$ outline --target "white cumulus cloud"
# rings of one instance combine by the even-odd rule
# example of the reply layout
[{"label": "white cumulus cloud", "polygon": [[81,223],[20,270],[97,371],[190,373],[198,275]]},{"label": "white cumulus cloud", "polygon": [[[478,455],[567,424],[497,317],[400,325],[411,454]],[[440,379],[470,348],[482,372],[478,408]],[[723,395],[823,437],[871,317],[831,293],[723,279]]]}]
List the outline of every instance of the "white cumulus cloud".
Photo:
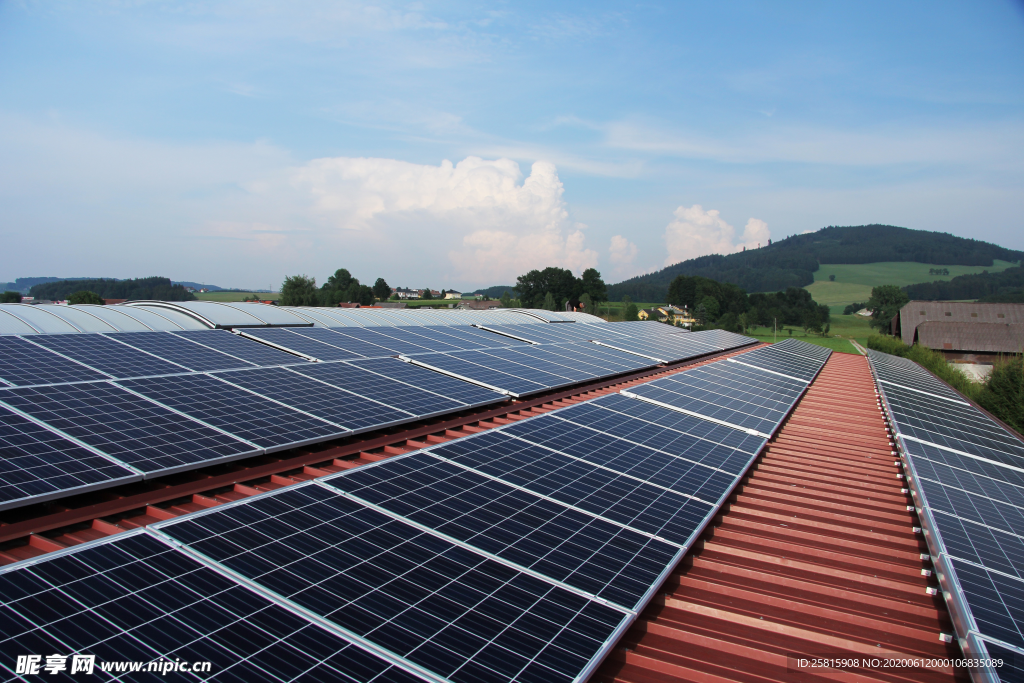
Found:
[{"label": "white cumulus cloud", "polygon": [[616,274],[620,276],[632,270],[632,266],[638,252],[637,246],[632,242],[623,236],[616,235],[611,238],[609,249],[609,259]]},{"label": "white cumulus cloud", "polygon": [[735,228],[722,219],[718,210],[705,211],[701,205],[696,204],[691,207],[680,206],[674,212],[675,219],[666,226],[665,237],[667,252],[665,266],[700,256],[711,254],[727,254],[739,251],[745,247],[756,248],[759,244],[765,247],[771,235],[766,222],[750,217],[738,241]]},{"label": "white cumulus cloud", "polygon": [[557,265],[579,273],[598,264],[597,252],[585,247],[584,225],[572,222],[563,198],[564,188],[554,165],[544,161],[535,162],[525,180],[517,163],[508,159],[487,160],[471,156],[454,165],[446,160],[438,166],[416,164],[392,159],[340,157],[314,160],[292,172],[291,184],[312,197],[312,209],[320,221],[340,240],[353,247],[392,249],[397,258],[415,258],[423,266],[424,259],[443,260],[448,281],[488,284],[514,281],[515,277],[531,269]]}]

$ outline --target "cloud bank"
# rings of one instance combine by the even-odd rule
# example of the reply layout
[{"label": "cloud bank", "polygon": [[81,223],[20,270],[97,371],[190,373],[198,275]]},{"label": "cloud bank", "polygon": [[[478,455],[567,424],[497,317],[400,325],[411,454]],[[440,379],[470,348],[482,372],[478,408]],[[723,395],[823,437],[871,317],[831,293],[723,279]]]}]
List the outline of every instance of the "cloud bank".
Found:
[{"label": "cloud bank", "polygon": [[584,225],[572,222],[563,198],[564,187],[553,164],[538,160],[524,180],[518,164],[510,159],[486,160],[472,156],[454,164],[446,159],[438,166],[416,164],[392,159],[339,157],[314,160],[292,171],[290,185],[310,198],[310,207],[330,242],[358,245],[370,251],[384,249],[422,260],[418,270],[423,270],[422,259],[433,258],[445,261],[449,281],[480,283],[509,282],[529,269],[556,266],[579,272],[598,263],[597,251],[585,247]]},{"label": "cloud bank", "polygon": [[675,219],[667,225],[665,232],[665,239],[667,254],[664,264],[666,266],[686,260],[709,254],[728,254],[740,251],[745,247],[752,248],[766,244],[771,235],[767,225],[763,220],[753,218],[749,219],[739,240],[736,241],[735,228],[720,217],[718,209],[705,211],[701,205],[696,204],[691,207],[679,206],[674,212]]}]

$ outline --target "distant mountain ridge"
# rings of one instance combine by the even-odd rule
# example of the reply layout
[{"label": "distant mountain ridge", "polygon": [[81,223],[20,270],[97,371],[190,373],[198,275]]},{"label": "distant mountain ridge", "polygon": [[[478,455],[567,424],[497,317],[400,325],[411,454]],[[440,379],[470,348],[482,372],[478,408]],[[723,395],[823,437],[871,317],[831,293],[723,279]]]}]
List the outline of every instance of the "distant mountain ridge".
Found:
[{"label": "distant mountain ridge", "polygon": [[[118,282],[123,280],[116,278],[76,277],[30,277],[26,278],[17,278],[14,282],[0,283],[0,291],[16,291],[26,296],[34,285],[68,281],[95,281]],[[221,291],[225,289],[217,286],[185,281],[172,281],[171,285],[179,285],[196,289],[205,288],[211,291]],[[239,291],[251,291],[249,290],[235,290]]]},{"label": "distant mountain ridge", "polygon": [[1024,258],[1024,253],[979,240],[958,237],[945,233],[910,229],[894,226],[873,224],[861,226],[829,226],[813,233],[791,236],[765,247],[727,255],[708,255],[671,265],[657,272],[635,277],[607,287],[610,300],[619,302],[625,294],[635,301],[665,301],[670,282],[678,275],[700,276],[737,285],[749,292],[772,292],[811,284],[820,264],[856,264],[895,261],[950,265],[990,266],[995,259],[1016,262]]}]

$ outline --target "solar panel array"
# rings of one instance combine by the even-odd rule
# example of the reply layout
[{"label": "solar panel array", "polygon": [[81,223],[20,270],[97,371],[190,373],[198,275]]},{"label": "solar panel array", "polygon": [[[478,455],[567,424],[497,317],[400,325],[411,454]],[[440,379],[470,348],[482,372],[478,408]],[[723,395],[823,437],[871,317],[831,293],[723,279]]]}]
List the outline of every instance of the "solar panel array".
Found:
[{"label": "solar panel array", "polygon": [[[529,346],[400,356],[403,360],[516,397],[520,397],[599,378],[643,369],[657,364],[690,359],[752,343],[753,338],[717,331],[690,333],[677,332],[661,333],[654,332],[657,328],[670,326],[649,324],[646,338],[640,329],[619,335],[612,326],[558,324],[544,325],[500,326],[485,328],[506,335],[527,335],[518,338],[531,342]],[[615,335],[615,344],[598,341],[595,337],[609,338]],[[649,349],[655,345],[660,351],[660,356],[649,355]]]},{"label": "solar panel array", "polygon": [[[941,588],[945,595],[962,648],[969,657],[1015,659],[1018,666],[1024,662],[1024,442],[911,360],[869,350],[869,357],[881,396],[897,436],[907,480],[923,526]],[[1015,680],[1013,668],[980,669],[983,680]]]},{"label": "solar panel array", "polygon": [[[277,677],[290,681],[324,661],[340,680],[405,680],[401,676],[454,681],[579,681],[590,675],[711,520],[763,448],[766,439],[741,427],[618,393],[370,465],[153,525],[143,532],[13,566],[0,575],[0,587],[10,585],[6,618],[16,626],[7,630],[19,651],[61,651],[60,645],[34,635],[40,627],[49,638],[62,631],[55,612],[41,609],[42,600],[73,601],[63,610],[83,652],[99,651],[99,659],[151,659],[157,656],[212,660],[215,666],[278,666],[258,645],[267,643],[284,654],[316,634],[324,642]],[[708,365],[723,386],[752,387],[755,377],[770,383],[778,376],[721,360]],[[217,624],[191,624],[189,607],[198,604],[217,613]],[[820,368],[826,359],[794,347],[787,352]],[[97,619],[102,628],[84,629],[85,619]],[[788,394],[790,409],[803,390]],[[360,370],[374,372],[378,360]],[[141,624],[160,618],[154,629]]]},{"label": "solar panel array", "polygon": [[[588,343],[533,344],[474,327],[408,327],[247,329],[246,337],[223,330],[0,336],[0,411],[35,425],[29,438],[25,428],[6,427],[8,437],[25,443],[7,446],[5,470],[0,471],[0,509],[286,449],[484,405],[516,396],[637,370],[655,364],[650,359]],[[605,328],[612,335],[615,325],[524,325],[568,329]],[[651,324],[646,333],[653,336],[687,336]],[[432,359],[428,368],[391,357],[410,352],[406,359]],[[589,334],[578,332],[558,339],[578,339]],[[622,338],[643,334],[635,326]],[[42,455],[26,457],[33,448]]]}]

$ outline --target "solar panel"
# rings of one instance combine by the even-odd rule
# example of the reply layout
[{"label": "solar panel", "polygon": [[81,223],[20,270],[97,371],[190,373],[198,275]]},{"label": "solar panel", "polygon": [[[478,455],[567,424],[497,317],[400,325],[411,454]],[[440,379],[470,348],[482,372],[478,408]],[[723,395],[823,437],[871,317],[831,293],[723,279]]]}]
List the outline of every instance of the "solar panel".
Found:
[{"label": "solar panel", "polygon": [[[323,361],[349,360],[363,357],[356,353],[337,346],[330,345],[308,335],[294,332],[289,328],[253,328],[241,331],[241,335],[288,351],[292,353]],[[319,328],[296,328],[304,331],[313,330]]]},{"label": "solar panel", "polygon": [[[763,438],[643,401],[637,401],[618,393],[608,395],[574,406],[572,411],[558,411],[557,417],[595,428],[643,444],[676,453],[674,442],[681,440],[689,444],[692,438],[720,445],[751,455],[759,453],[765,442]],[[746,469],[746,465],[735,464],[731,458],[718,467],[731,472],[740,473]]]},{"label": "solar panel", "polygon": [[36,335],[32,341],[61,354],[69,357],[89,367],[116,378],[171,374],[187,372],[188,368],[161,359],[118,342],[111,336],[100,334],[68,334],[64,335]]},{"label": "solar panel", "polygon": [[782,351],[773,351],[771,345],[743,353],[729,359],[729,361],[758,368],[800,380],[809,383],[815,376],[825,362],[801,357]]},{"label": "solar panel", "polygon": [[[610,376],[651,366],[653,363],[634,355],[621,353],[589,343],[572,343],[556,345],[542,345],[518,348],[510,351],[518,354],[520,358],[537,359],[550,363],[552,368],[564,371],[576,371],[583,379]],[[524,360],[523,363],[532,363],[532,360]]]},{"label": "solar panel", "polygon": [[260,453],[259,449],[109,383],[103,382],[9,389],[0,395],[3,402],[92,447],[148,475],[163,474],[220,461],[252,456]]},{"label": "solar panel", "polygon": [[464,349],[485,348],[493,348],[509,346],[522,346],[526,343],[508,337],[488,332],[472,326],[463,326],[457,327],[453,326],[435,327],[428,327],[414,328],[417,333],[425,335],[437,335],[440,339],[459,346]]},{"label": "solar panel", "polygon": [[348,435],[349,430],[242,389],[209,375],[191,374],[186,375],[130,380],[121,380],[118,384],[171,408],[256,445],[270,452]]},{"label": "solar panel", "polygon": [[[617,436],[568,422],[555,415],[546,415],[514,424],[503,429],[503,433],[559,452],[586,463],[634,478],[683,495],[694,497],[709,503],[717,503],[734,484],[736,475],[718,468],[737,452],[722,446],[692,439],[688,449],[690,458],[632,442]],[[741,454],[741,458],[747,463],[753,458],[748,454]]]},{"label": "solar panel", "polygon": [[351,362],[350,365],[366,370],[413,387],[434,393],[460,403],[467,407],[476,406],[507,400],[505,395],[393,358],[371,359]]},{"label": "solar panel", "polygon": [[397,340],[422,347],[429,352],[443,352],[456,351],[461,350],[459,346],[441,338],[436,337],[436,335],[427,335],[421,334],[419,328],[415,327],[392,327],[379,332],[393,340]]},{"label": "solar panel", "polygon": [[345,335],[343,330],[352,328],[333,329],[319,328],[294,328],[290,330],[295,334],[335,347],[354,354],[358,357],[369,358],[391,357],[397,355],[397,353],[381,346]]},{"label": "solar panel", "polygon": [[160,531],[270,591],[363,638],[452,681],[517,680],[571,681],[584,676],[601,658],[617,632],[630,621],[630,615],[475,553],[315,484],[294,487],[178,521],[174,520],[156,525]]},{"label": "solar panel", "polygon": [[422,452],[342,473],[324,480],[330,485],[405,518],[501,558],[630,609],[636,609],[682,552],[675,547],[442,461]]},{"label": "solar panel", "polygon": [[[563,362],[564,358],[546,351],[544,347],[535,346],[521,349],[506,348],[498,349],[492,349],[476,352],[468,352],[475,354],[486,354],[478,357],[480,362],[490,362],[487,357],[497,359],[506,372],[513,372],[518,373],[536,371],[542,372],[574,382],[589,381],[607,373],[592,367],[587,369],[572,367]],[[521,371],[518,366],[523,367]]]},{"label": "solar panel", "polygon": [[[210,662],[209,674],[200,677],[224,681],[279,681],[316,680],[356,683],[408,683],[421,680],[392,663],[260,595],[147,534],[133,533],[0,571],[0,591],[4,596],[0,650],[11,655],[0,662],[7,674],[13,674],[17,655],[42,654],[38,673],[44,674],[49,654],[63,655],[64,674],[74,679],[88,674],[74,669],[74,654],[94,655],[92,675],[102,675],[102,665],[126,662]],[[159,667],[154,672],[131,673],[131,678],[167,676]],[[172,678],[193,676],[176,672]]]},{"label": "solar panel", "polygon": [[474,470],[636,530],[686,547],[714,507],[712,503],[700,501],[566,456],[510,436],[497,430],[450,442],[431,450],[432,455]]},{"label": "solar panel", "polygon": [[1024,648],[1024,582],[958,559],[951,559],[950,563],[977,630],[982,634],[1005,642],[1019,648]]},{"label": "solar panel", "polygon": [[420,417],[464,409],[465,405],[454,400],[391,379],[347,363],[319,363],[295,369],[302,374],[364,397]]},{"label": "solar panel", "polygon": [[276,366],[307,362],[302,358],[270,347],[223,330],[187,330],[170,332],[207,347],[249,362],[258,366]]},{"label": "solar panel", "polygon": [[[609,457],[613,459],[630,454],[634,446],[644,449],[638,453],[645,453],[650,449],[683,460],[686,466],[696,463],[733,475],[744,473],[765,441],[739,433],[743,437],[752,439],[750,443],[728,444],[721,441],[737,441],[724,435],[708,433],[698,429],[682,432],[680,424],[671,429],[647,422],[610,408],[617,403],[602,400],[597,406],[588,401],[521,424],[536,423],[535,427],[520,433],[516,424],[504,430],[532,442],[558,448],[557,444],[578,441],[582,444],[595,433],[602,435],[600,442],[610,445]],[[703,423],[723,432],[737,433],[737,431],[695,418],[689,418],[695,422]],[[630,403],[643,403],[620,395],[608,396]],[[681,492],[696,495],[696,488],[685,488]],[[657,457],[651,464],[665,462],[663,458]],[[738,450],[737,445],[745,446],[748,450]],[[599,463],[608,466],[610,460]],[[614,467],[620,471],[628,471],[621,467]],[[696,435],[703,432],[703,438]]]},{"label": "solar panel", "polygon": [[[992,420],[971,405],[953,405],[945,401],[887,386],[885,393],[893,416],[908,433],[923,438],[925,433],[930,433],[934,436],[925,440],[939,439],[945,437],[1024,458],[1024,443],[1014,437]],[[1016,461],[1024,467],[1024,460]]]},{"label": "solar panel", "polygon": [[331,328],[334,332],[354,339],[379,346],[389,351],[389,355],[420,353],[429,353],[431,349],[426,346],[426,339],[422,344],[409,342],[401,336],[391,336],[390,331],[395,328],[391,327],[359,328],[353,327],[349,328]]},{"label": "solar panel", "polygon": [[[909,360],[869,351],[869,356],[885,405],[892,417],[906,467],[907,476],[934,563],[959,636],[972,657],[1017,656],[1024,662],[1024,460],[1024,443]],[[988,675],[1006,680],[1007,670],[990,669]]]},{"label": "solar panel", "polygon": [[10,385],[23,386],[104,379],[105,375],[53,353],[47,349],[31,343],[18,337],[0,335],[0,378]]},{"label": "solar panel", "polygon": [[480,352],[467,351],[456,354],[438,354],[410,356],[408,360],[418,365],[515,396],[521,396],[572,383],[568,379],[537,371],[528,371],[522,366],[484,355]]},{"label": "solar panel", "polygon": [[245,388],[294,408],[354,431],[363,431],[403,422],[415,418],[412,414],[342,390],[311,378],[283,368],[262,368],[257,370],[216,373],[220,379]]},{"label": "solar panel", "polygon": [[200,371],[252,367],[254,364],[198,344],[167,332],[128,332],[111,335],[118,341],[195,371]]},{"label": "solar panel", "polygon": [[674,362],[720,351],[723,349],[684,334],[670,337],[663,337],[654,339],[644,338],[610,338],[597,340],[599,344],[624,352],[642,355],[663,362]]},{"label": "solar panel", "polygon": [[752,404],[737,398],[726,395],[719,395],[711,391],[698,390],[691,386],[672,381],[668,377],[630,388],[624,395],[635,397],[743,429],[753,430],[763,436],[770,436],[784,416],[782,411]]},{"label": "solar panel", "polygon": [[141,479],[140,475],[49,430],[5,408],[0,408],[0,510]]}]

